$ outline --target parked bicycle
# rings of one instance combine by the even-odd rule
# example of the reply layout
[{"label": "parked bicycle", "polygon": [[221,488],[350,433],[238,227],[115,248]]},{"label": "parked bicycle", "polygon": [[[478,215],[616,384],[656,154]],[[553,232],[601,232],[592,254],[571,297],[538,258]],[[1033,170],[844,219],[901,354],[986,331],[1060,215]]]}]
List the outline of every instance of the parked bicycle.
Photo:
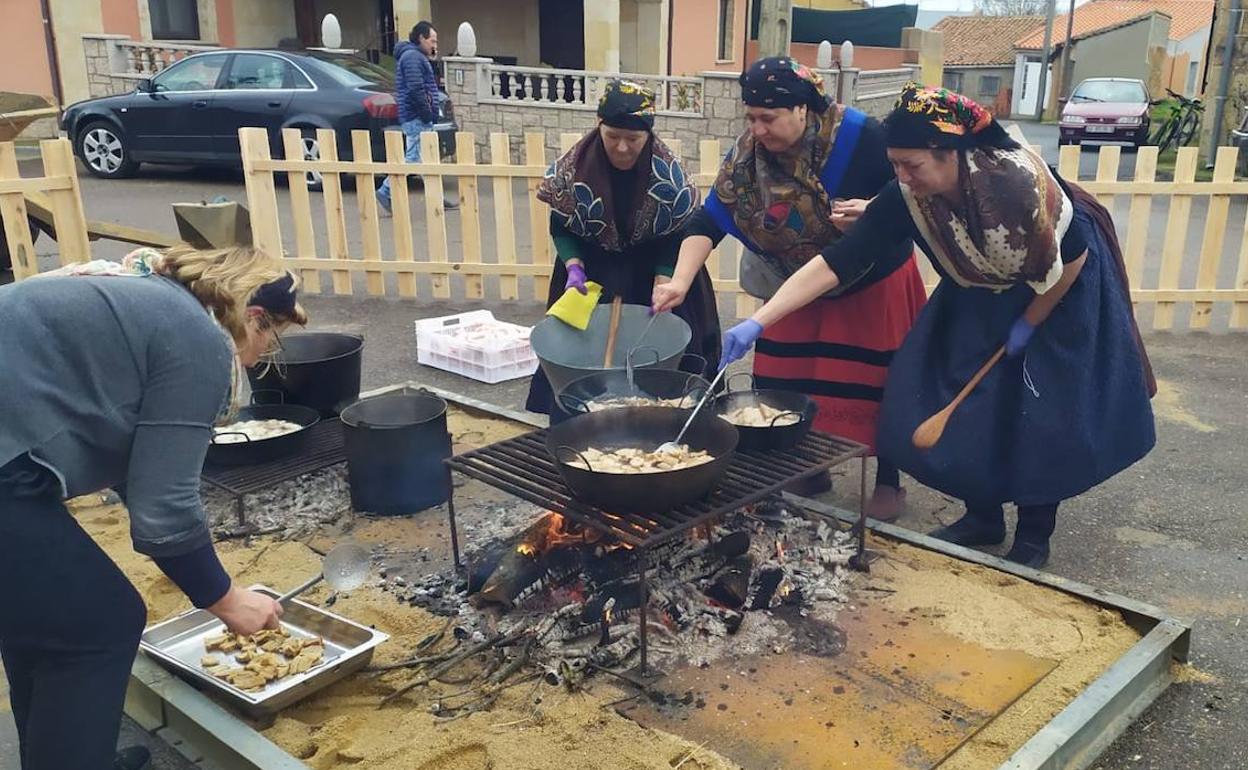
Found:
[{"label": "parked bicycle", "polygon": [[1169,113],[1159,126],[1151,142],[1163,152],[1172,147],[1177,148],[1189,145],[1197,135],[1204,106],[1199,99],[1189,99],[1167,88],[1167,92],[1171,98],[1169,102]]}]

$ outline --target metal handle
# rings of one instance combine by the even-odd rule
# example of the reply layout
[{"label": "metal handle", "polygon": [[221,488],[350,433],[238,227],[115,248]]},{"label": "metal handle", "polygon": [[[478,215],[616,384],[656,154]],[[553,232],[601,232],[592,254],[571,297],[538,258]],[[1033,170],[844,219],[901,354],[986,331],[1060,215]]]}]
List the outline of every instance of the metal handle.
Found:
[{"label": "metal handle", "polygon": [[727,394],[733,394],[732,384],[733,380],[739,377],[748,377],[750,381],[750,390],[756,390],[756,381],[753,375],[747,372],[739,372],[726,379],[725,384]]},{"label": "metal handle", "polygon": [[672,443],[679,444],[684,435],[704,405],[726,371],[726,367],[719,371],[710,384],[706,392],[698,402],[676,438]]},{"label": "metal handle", "polygon": [[559,454],[560,450],[566,450],[577,456],[581,461],[585,463],[586,469],[592,472],[593,471],[592,467],[587,459],[579,450],[567,445],[560,445],[555,448],[554,452],[556,460],[568,464],[570,464],[559,458]]},{"label": "metal handle", "polygon": [[278,597],[276,601],[280,604],[283,604],[296,596],[300,595],[319,583],[325,578],[323,572],[315,577],[310,579],[302,584]]},{"label": "metal handle", "polygon": [[[776,421],[783,417],[790,415],[798,416],[797,422],[793,425],[799,424],[804,419],[804,415],[802,413],[792,410],[782,412],[773,417],[770,423],[769,427],[776,428]],[[786,425],[781,427],[787,427]]]},{"label": "metal handle", "polygon": [[[576,411],[587,414],[591,411],[587,402],[579,397],[565,393],[561,393],[558,398],[567,407],[569,412]],[[569,401],[574,403],[568,404]]]},{"label": "metal handle", "polygon": [[257,403],[256,396],[261,393],[268,393],[277,394],[279,401],[278,399],[277,405],[285,405],[285,393],[278,389],[260,389],[256,390],[252,390],[250,400],[251,405],[267,405]]},{"label": "metal handle", "polygon": [[240,443],[252,443],[252,438],[247,434],[240,431],[229,431],[217,432],[215,430],[210,442],[212,445],[225,446],[235,444],[241,442],[218,442],[217,438],[221,436],[232,435],[244,436],[245,441]]},{"label": "metal handle", "polygon": [[681,359],[679,368],[687,372],[683,365],[686,358],[690,358],[695,359],[701,363],[697,371],[698,377],[704,377],[710,362],[707,358],[699,354],[693,353],[683,353]]}]

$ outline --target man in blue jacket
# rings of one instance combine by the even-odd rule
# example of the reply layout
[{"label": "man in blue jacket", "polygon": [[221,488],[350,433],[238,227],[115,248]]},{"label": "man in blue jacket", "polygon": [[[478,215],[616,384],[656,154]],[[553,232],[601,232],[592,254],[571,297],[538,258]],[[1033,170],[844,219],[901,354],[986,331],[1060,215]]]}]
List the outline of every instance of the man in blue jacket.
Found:
[{"label": "man in blue jacket", "polygon": [[[429,21],[421,21],[412,28],[408,41],[400,42],[395,48],[395,96],[398,106],[400,126],[405,136],[405,160],[409,163],[421,162],[421,132],[435,130],[440,96],[436,76],[430,59],[437,54],[437,32]],[[392,206],[389,176],[377,190],[377,198],[384,215],[390,216]],[[454,208],[456,204],[446,201],[447,208]]]}]

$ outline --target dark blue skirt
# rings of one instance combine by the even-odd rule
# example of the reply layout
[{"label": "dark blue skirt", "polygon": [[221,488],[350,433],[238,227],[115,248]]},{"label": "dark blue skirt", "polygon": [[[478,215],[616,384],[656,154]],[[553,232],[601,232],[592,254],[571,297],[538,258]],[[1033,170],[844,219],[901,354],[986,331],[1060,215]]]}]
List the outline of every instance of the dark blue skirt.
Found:
[{"label": "dark blue skirt", "polygon": [[1084,492],[1141,459],[1155,444],[1154,425],[1140,351],[1133,336],[1132,308],[1105,239],[1086,212],[1078,208],[1072,226],[1084,228],[1089,246],[1086,263],[1072,288],[1035,333],[1023,356],[1001,360],[951,416],[939,444],[926,452],[916,449],[910,440],[915,429],[930,416],[943,409],[1004,341],[1010,327],[1036,295],[1023,284],[1003,292],[959,287],[947,278],[938,285],[891,364],[878,426],[878,454],[925,485],[962,500],[980,504],[1012,502],[1022,505],[1055,503]]}]

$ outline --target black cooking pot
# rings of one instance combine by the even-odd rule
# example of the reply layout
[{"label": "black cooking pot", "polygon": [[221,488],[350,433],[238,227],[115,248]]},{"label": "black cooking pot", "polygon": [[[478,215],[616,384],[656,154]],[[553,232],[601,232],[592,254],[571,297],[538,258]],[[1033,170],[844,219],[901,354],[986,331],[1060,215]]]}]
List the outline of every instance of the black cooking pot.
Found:
[{"label": "black cooking pot", "polygon": [[445,502],[447,497],[445,460],[451,456],[451,437],[447,428],[447,404],[442,399],[426,391],[405,391],[360,400],[343,410],[342,415],[352,506],[357,511],[387,515],[413,513]]},{"label": "black cooking pot", "polygon": [[809,432],[818,409],[817,405],[807,394],[777,389],[734,391],[730,388],[732,380],[739,376],[751,376],[744,373],[729,378],[727,392],[715,400],[713,410],[716,415],[722,415],[739,408],[764,404],[790,415],[795,414],[801,418],[796,423],[763,427],[735,425],[740,437],[739,448],[746,451],[784,450],[795,446]]},{"label": "black cooking pot", "polygon": [[588,448],[605,449],[638,448],[653,452],[662,443],[674,440],[689,416],[689,410],[672,407],[621,407],[575,416],[551,428],[547,431],[547,447],[560,474],[578,500],[610,512],[644,512],[669,510],[702,498],[712,491],[729,467],[738,439],[735,427],[712,414],[699,414],[682,439],[691,449],[708,451],[716,459],[698,466],[665,472],[638,474],[606,473],[583,469],[567,464]]},{"label": "black cooking pot", "polygon": [[310,332],[281,337],[281,350],[247,372],[253,391],[271,390],[281,392],[284,403],[311,407],[326,417],[334,416],[359,398],[363,338],[355,335],[326,332]]},{"label": "black cooking pot", "polygon": [[710,384],[704,378],[686,371],[669,369],[639,368],[633,371],[634,379],[630,385],[626,371],[614,370],[605,370],[584,376],[573,381],[557,393],[556,402],[563,411],[573,415],[588,412],[590,401],[624,397],[637,397],[651,399],[681,399],[680,406],[692,408]]},{"label": "black cooking pot", "polygon": [[234,466],[259,464],[287,458],[299,454],[305,447],[310,428],[320,421],[320,415],[313,409],[297,405],[276,404],[272,405],[254,405],[241,408],[234,421],[261,420],[283,420],[302,426],[297,431],[269,438],[253,440],[248,438],[242,441],[227,443],[219,443],[218,438],[229,434],[215,432],[208,449],[207,463],[218,466]]}]

